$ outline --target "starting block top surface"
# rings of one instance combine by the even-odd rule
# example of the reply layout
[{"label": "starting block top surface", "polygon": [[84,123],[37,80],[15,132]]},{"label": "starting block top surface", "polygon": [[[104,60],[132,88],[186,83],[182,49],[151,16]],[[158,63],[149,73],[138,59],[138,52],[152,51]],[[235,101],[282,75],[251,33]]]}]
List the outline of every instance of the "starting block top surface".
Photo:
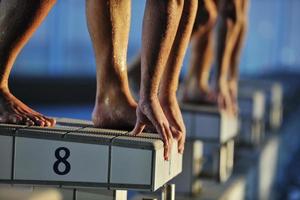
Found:
[{"label": "starting block top surface", "polygon": [[219,109],[215,106],[203,106],[188,104],[182,104],[181,107],[182,112],[187,131],[187,135],[188,137],[197,139],[209,142],[223,143],[231,139],[237,135],[238,127],[238,121],[237,117]]},{"label": "starting block top surface", "polygon": [[98,187],[110,189],[129,189],[154,191],[176,176],[181,172],[182,159],[182,155],[178,153],[176,141],[173,145],[169,161],[165,161],[163,157],[163,143],[157,134],[143,133],[139,136],[130,135],[127,131],[123,131],[93,128],[91,122],[82,120],[74,120],[63,118],[57,120],[57,125],[54,127],[32,127],[16,125],[0,124],[0,182],[42,185],[52,185],[84,187]]}]

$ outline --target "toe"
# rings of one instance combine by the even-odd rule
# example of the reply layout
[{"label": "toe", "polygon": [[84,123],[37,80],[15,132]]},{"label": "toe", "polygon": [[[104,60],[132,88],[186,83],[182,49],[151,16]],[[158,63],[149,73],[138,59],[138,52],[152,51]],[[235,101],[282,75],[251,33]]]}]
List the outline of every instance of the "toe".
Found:
[{"label": "toe", "polygon": [[45,120],[46,118],[49,123],[50,121],[50,126],[55,126],[56,122],[57,121],[53,118],[51,118],[45,117]]},{"label": "toe", "polygon": [[29,117],[25,116],[24,115],[22,123],[26,125],[31,126],[35,125],[34,121],[32,121]]},{"label": "toe", "polygon": [[0,115],[0,123],[6,123],[7,121],[5,116],[4,115]]},{"label": "toe", "polygon": [[51,127],[55,126],[56,122],[56,120],[52,118],[49,118],[45,116],[43,116],[44,119],[46,123],[46,125],[44,126]]},{"label": "toe", "polygon": [[17,124],[22,124],[23,118],[20,116],[16,114],[8,114],[6,118],[8,123]]},{"label": "toe", "polygon": [[27,114],[28,118],[32,119],[30,120],[34,122],[34,125],[38,126],[42,126],[42,128],[45,124],[44,120],[38,116],[36,116],[31,114]]}]

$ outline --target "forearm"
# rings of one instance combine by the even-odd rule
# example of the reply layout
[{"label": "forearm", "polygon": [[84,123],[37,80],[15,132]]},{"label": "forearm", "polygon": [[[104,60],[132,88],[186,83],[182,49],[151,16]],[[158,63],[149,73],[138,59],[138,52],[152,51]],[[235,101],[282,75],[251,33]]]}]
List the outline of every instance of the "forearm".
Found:
[{"label": "forearm", "polygon": [[172,47],[178,27],[183,5],[179,2],[171,0],[170,1],[152,0],[148,0],[144,18],[143,31],[142,57],[141,88],[140,92],[141,98],[151,99],[157,95],[160,82],[163,73],[165,69],[166,63]]},{"label": "forearm", "polygon": [[198,0],[187,0],[184,2],[184,6],[179,26],[173,46],[171,50],[169,58],[163,75],[162,82],[160,86],[160,92],[165,96],[175,96],[178,86],[180,72],[183,62],[184,57],[189,43],[196,16],[198,4]]}]

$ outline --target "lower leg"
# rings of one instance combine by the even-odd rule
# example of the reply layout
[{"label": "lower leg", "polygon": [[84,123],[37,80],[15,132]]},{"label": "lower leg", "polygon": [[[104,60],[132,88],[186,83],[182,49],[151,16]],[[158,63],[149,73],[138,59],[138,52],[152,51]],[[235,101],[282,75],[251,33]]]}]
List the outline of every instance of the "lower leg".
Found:
[{"label": "lower leg", "polygon": [[217,82],[218,90],[219,103],[221,108],[224,108],[230,111],[235,111],[234,106],[230,94],[228,80],[229,76],[230,64],[232,53],[237,40],[240,29],[240,22],[238,21],[239,17],[239,11],[238,9],[240,0],[223,0],[221,6],[220,10],[221,16],[221,21],[219,33],[218,44],[217,66],[218,68],[218,78]]},{"label": "lower leg", "polygon": [[33,2],[29,0],[2,0],[0,3],[0,28],[1,32],[0,37],[0,122],[5,123],[11,123],[46,126],[53,126],[56,120],[48,118],[33,110],[27,106],[11,94],[9,90],[8,81],[11,70],[16,58],[24,46],[44,19],[56,1],[54,0],[41,0]]},{"label": "lower leg", "polygon": [[92,118],[95,126],[109,128],[124,128],[129,129],[133,127],[136,119],[135,111],[136,107],[136,103],[131,94],[129,88],[127,74],[127,66],[126,61],[128,40],[130,21],[130,1],[123,1],[111,0],[107,1],[91,0],[86,0],[86,10],[88,26],[94,49],[96,59],[97,75],[97,88],[95,105]]},{"label": "lower leg", "polygon": [[231,97],[233,102],[237,105],[238,82],[239,74],[239,66],[241,54],[247,30],[247,16],[248,4],[247,0],[242,0],[243,4],[241,8],[242,12],[242,19],[240,19],[241,23],[240,31],[238,35],[236,43],[233,49],[233,50],[230,63],[229,82],[229,89]]},{"label": "lower leg", "polygon": [[184,90],[183,101],[187,102],[208,103],[216,103],[213,97],[213,95],[209,88],[209,80],[210,70],[212,65],[212,61],[214,52],[213,48],[214,42],[213,44],[214,37],[213,30],[216,23],[217,11],[215,3],[211,0],[203,0],[199,5],[195,27],[191,42],[192,44],[192,48],[191,61],[189,71],[184,81]]},{"label": "lower leg", "polygon": [[185,0],[182,15],[175,39],[168,59],[165,71],[164,71],[159,91],[159,97],[161,105],[170,125],[171,129],[173,135],[177,136],[179,143],[179,151],[183,153],[186,132],[179,105],[176,97],[176,93],[178,86],[180,72],[182,65],[185,53],[190,40],[192,30],[195,18],[198,4],[198,0]]},{"label": "lower leg", "polygon": [[150,122],[153,124],[157,131],[161,136],[164,142],[165,151],[164,155],[165,159],[168,159],[169,152],[173,137],[171,132],[169,123],[165,115],[158,99],[158,90],[162,75],[164,71],[177,31],[183,7],[183,0],[168,0],[164,1],[158,0],[147,0],[144,18],[143,27],[142,58],[141,56],[142,65],[140,95],[139,104],[137,110],[137,117],[138,117],[135,128],[133,131],[134,134],[138,134],[142,132],[146,125]]}]

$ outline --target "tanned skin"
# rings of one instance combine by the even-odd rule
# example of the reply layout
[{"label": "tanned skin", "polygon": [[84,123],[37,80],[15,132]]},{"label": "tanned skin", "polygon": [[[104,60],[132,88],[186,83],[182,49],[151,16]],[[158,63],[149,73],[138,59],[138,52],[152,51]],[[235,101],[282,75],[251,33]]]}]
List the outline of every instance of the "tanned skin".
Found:
[{"label": "tanned skin", "polygon": [[214,54],[214,29],[216,24],[218,13],[217,7],[216,3],[212,0],[200,0],[200,5],[198,8],[197,16],[194,27],[193,33],[191,39],[191,56],[189,70],[187,75],[184,80],[183,85],[183,92],[182,101],[185,102],[201,104],[217,104],[217,98],[216,93],[212,91],[209,85],[209,78],[213,60],[215,55]]},{"label": "tanned skin", "polygon": [[[165,159],[168,159],[170,148],[174,138],[179,139],[179,151],[182,152],[184,147],[185,133],[185,129],[175,94],[177,89],[179,73],[185,51],[189,41],[185,37],[190,36],[197,6],[197,0],[171,0],[167,1],[155,0],[147,0],[143,26],[143,35],[141,57],[141,74],[140,97],[137,109],[137,121],[133,133],[137,135],[141,133],[147,124],[151,122],[163,139],[165,147]],[[178,59],[174,60],[177,55]]]},{"label": "tanned skin", "polygon": [[186,131],[182,116],[179,105],[177,99],[176,94],[178,87],[179,81],[180,71],[182,67],[184,57],[188,46],[194,23],[197,11],[198,4],[198,0],[185,0],[182,15],[176,35],[166,66],[165,70],[163,74],[159,90],[159,100],[162,106],[164,112],[166,116],[171,127],[171,131],[173,135],[179,142],[179,152],[183,153]]},{"label": "tanned skin", "polygon": [[[140,95],[140,101],[136,103],[130,92],[128,84],[126,60],[130,19],[130,1],[109,0],[105,1],[87,0],[86,4],[88,28],[93,44],[96,59],[97,77],[97,90],[94,110],[92,116],[95,127],[126,129],[135,126],[133,133],[140,134],[146,126],[154,126],[163,139],[165,146],[164,159],[168,159],[170,148],[173,138],[178,139],[180,152],[184,150],[185,129],[175,93],[178,85],[179,72],[192,30],[197,8],[197,0],[170,0],[166,1],[156,0],[147,0],[143,29],[142,68],[142,77]],[[8,90],[8,78],[13,64],[20,51],[46,16],[54,4],[55,0],[40,0],[33,3],[28,0],[1,0],[0,5],[0,31],[0,65],[1,69],[0,114],[1,122],[45,126],[53,126],[55,121],[32,110],[18,100]]]},{"label": "tanned skin", "polygon": [[237,110],[237,103],[238,89],[239,69],[241,54],[243,48],[248,26],[248,18],[249,0],[242,0],[240,4],[240,9],[241,13],[239,14],[239,18],[238,23],[240,27],[236,41],[235,45],[234,45],[231,57],[230,64],[229,76],[228,78],[229,90],[232,101],[234,104],[234,109]]},{"label": "tanned skin", "polygon": [[237,111],[237,97],[238,65],[237,60],[240,58],[236,58],[240,53],[242,46],[244,32],[245,28],[241,28],[245,25],[247,1],[245,0],[225,0],[220,3],[219,7],[221,19],[218,42],[217,58],[218,78],[217,82],[219,102],[222,107],[229,110],[233,111],[235,114]]},{"label": "tanned skin", "polygon": [[95,105],[92,117],[95,126],[103,128],[124,129],[130,130],[135,125],[136,117],[135,111],[137,106],[136,102],[132,96],[129,87],[127,73],[127,50],[129,34],[131,9],[131,1],[109,0],[105,1],[93,0],[86,0],[86,12],[89,32],[91,37],[94,49],[96,61],[97,81],[97,87]]},{"label": "tanned skin", "polygon": [[[219,104],[220,108],[228,110],[235,113],[237,112],[237,93],[238,71],[240,56],[247,28],[247,20],[248,0],[200,0],[191,40],[191,46],[192,48],[190,64],[188,73],[183,82],[183,92],[182,101],[184,102],[208,105],[214,105]],[[215,92],[209,85],[210,71],[215,57],[218,70],[217,85],[217,89]],[[129,72],[131,81],[136,84],[139,79],[138,72],[140,61],[138,55],[130,66]],[[214,51],[214,32],[218,15],[220,18],[220,28],[218,32],[217,55]]]},{"label": "tanned skin", "polygon": [[11,70],[17,57],[24,46],[32,36],[35,31],[44,19],[56,1],[54,0],[37,0],[33,1],[29,0],[1,0],[0,3],[0,122],[5,123],[42,126],[52,126],[55,124],[55,120],[47,117],[35,111],[27,106],[15,97],[10,91],[8,81]]},{"label": "tanned skin", "polygon": [[[155,128],[157,132],[161,135],[165,145],[165,159],[168,159],[169,151],[170,146],[174,137],[179,140],[179,151],[183,152],[185,137],[185,129],[175,94],[176,92],[181,64],[177,66],[177,62],[182,62],[183,57],[186,49],[191,32],[195,14],[194,7],[197,6],[196,0],[188,0],[185,4],[183,0],[171,0],[167,1],[153,0],[148,0],[145,12],[143,30],[142,67],[141,71],[142,75],[140,98],[137,105],[130,92],[128,84],[126,61],[130,20],[130,1],[109,0],[101,3],[97,0],[87,0],[87,18],[90,35],[93,43],[95,53],[97,70],[97,88],[96,101],[93,113],[93,121],[96,127],[113,128],[129,128],[135,126],[132,133],[137,135],[141,133],[146,126]],[[166,90],[170,91],[167,93],[158,93]],[[179,57],[173,61],[174,56]],[[178,31],[180,25],[182,30]],[[160,84],[163,79],[164,83]],[[170,62],[168,60],[170,54]]]}]

